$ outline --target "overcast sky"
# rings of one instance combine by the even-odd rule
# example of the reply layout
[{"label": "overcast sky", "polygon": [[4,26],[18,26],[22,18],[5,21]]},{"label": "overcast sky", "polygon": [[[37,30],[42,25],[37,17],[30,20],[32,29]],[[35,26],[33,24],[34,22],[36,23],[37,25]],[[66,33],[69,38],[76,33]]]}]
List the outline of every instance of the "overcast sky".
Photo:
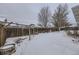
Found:
[{"label": "overcast sky", "polygon": [[[37,3],[33,4],[35,3],[29,4],[30,3],[23,4],[25,3],[21,4],[20,3],[18,4],[13,4],[9,3],[11,4],[0,4],[0,16],[3,16],[7,18],[9,20],[7,21],[12,21],[24,24],[28,24],[33,23],[33,24],[38,23],[38,14],[41,8],[47,6],[49,6],[51,13],[53,14],[55,10],[59,4],[60,3],[54,4],[56,3],[53,3],[49,4],[51,3],[47,4],[46,3],[44,4],[45,3],[41,4],[38,3],[36,4]],[[71,8],[79,4],[68,4],[70,14],[69,15],[69,21],[73,23],[75,23],[75,21]]]}]

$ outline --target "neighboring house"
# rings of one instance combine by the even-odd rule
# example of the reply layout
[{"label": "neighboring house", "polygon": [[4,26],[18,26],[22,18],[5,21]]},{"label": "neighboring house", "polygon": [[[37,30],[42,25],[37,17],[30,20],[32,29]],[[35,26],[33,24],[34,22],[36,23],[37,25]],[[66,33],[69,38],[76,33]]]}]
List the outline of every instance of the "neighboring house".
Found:
[{"label": "neighboring house", "polygon": [[74,7],[73,6],[72,10],[75,18],[78,26],[79,26],[79,5],[78,5]]}]

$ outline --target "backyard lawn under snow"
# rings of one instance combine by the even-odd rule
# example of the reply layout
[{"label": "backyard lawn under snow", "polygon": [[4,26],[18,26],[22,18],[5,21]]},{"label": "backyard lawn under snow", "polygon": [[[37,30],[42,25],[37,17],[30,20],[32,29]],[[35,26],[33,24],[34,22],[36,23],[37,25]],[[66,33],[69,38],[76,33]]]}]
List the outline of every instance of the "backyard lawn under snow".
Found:
[{"label": "backyard lawn under snow", "polygon": [[[24,36],[27,38],[23,40],[22,41],[21,43],[16,45],[16,52],[13,54],[20,55],[50,55],[48,54],[52,55],[54,55],[58,54],[56,55],[63,54],[61,55],[66,54],[79,54],[79,44],[76,42],[71,41],[74,39],[74,38],[67,36],[65,32],[64,31],[60,31],[60,32],[44,33],[43,33],[36,35],[33,36],[32,34],[31,39],[29,42],[28,37],[29,36]],[[15,39],[16,38],[11,39],[10,37],[9,40],[8,38],[6,43],[8,43],[8,41],[11,41]]]}]

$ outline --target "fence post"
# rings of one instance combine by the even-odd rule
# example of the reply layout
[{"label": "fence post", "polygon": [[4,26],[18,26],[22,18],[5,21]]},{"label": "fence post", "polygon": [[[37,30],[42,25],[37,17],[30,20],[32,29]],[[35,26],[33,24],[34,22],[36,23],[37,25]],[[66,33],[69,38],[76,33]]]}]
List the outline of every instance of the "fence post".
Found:
[{"label": "fence post", "polygon": [[5,32],[4,28],[2,26],[0,29],[0,46],[4,45],[6,39]]},{"label": "fence post", "polygon": [[30,29],[30,25],[29,27],[29,40],[31,40],[31,36]]}]

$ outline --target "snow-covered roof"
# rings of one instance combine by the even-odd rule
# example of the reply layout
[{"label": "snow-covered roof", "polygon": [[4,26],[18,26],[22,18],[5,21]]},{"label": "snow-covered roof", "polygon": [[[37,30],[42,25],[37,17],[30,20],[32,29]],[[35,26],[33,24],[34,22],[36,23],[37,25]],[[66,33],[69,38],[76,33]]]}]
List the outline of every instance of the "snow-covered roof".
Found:
[{"label": "snow-covered roof", "polygon": [[54,25],[52,23],[48,22],[47,25],[48,28],[54,27]]},{"label": "snow-covered roof", "polygon": [[5,21],[6,18],[1,18],[0,16],[0,21]]},{"label": "snow-covered roof", "polygon": [[72,7],[72,9],[79,8],[79,5],[75,5],[77,6]]},{"label": "snow-covered roof", "polygon": [[28,28],[30,26],[26,25],[22,25],[18,24],[19,25],[14,24],[10,24],[12,25],[6,27],[11,28]]}]

